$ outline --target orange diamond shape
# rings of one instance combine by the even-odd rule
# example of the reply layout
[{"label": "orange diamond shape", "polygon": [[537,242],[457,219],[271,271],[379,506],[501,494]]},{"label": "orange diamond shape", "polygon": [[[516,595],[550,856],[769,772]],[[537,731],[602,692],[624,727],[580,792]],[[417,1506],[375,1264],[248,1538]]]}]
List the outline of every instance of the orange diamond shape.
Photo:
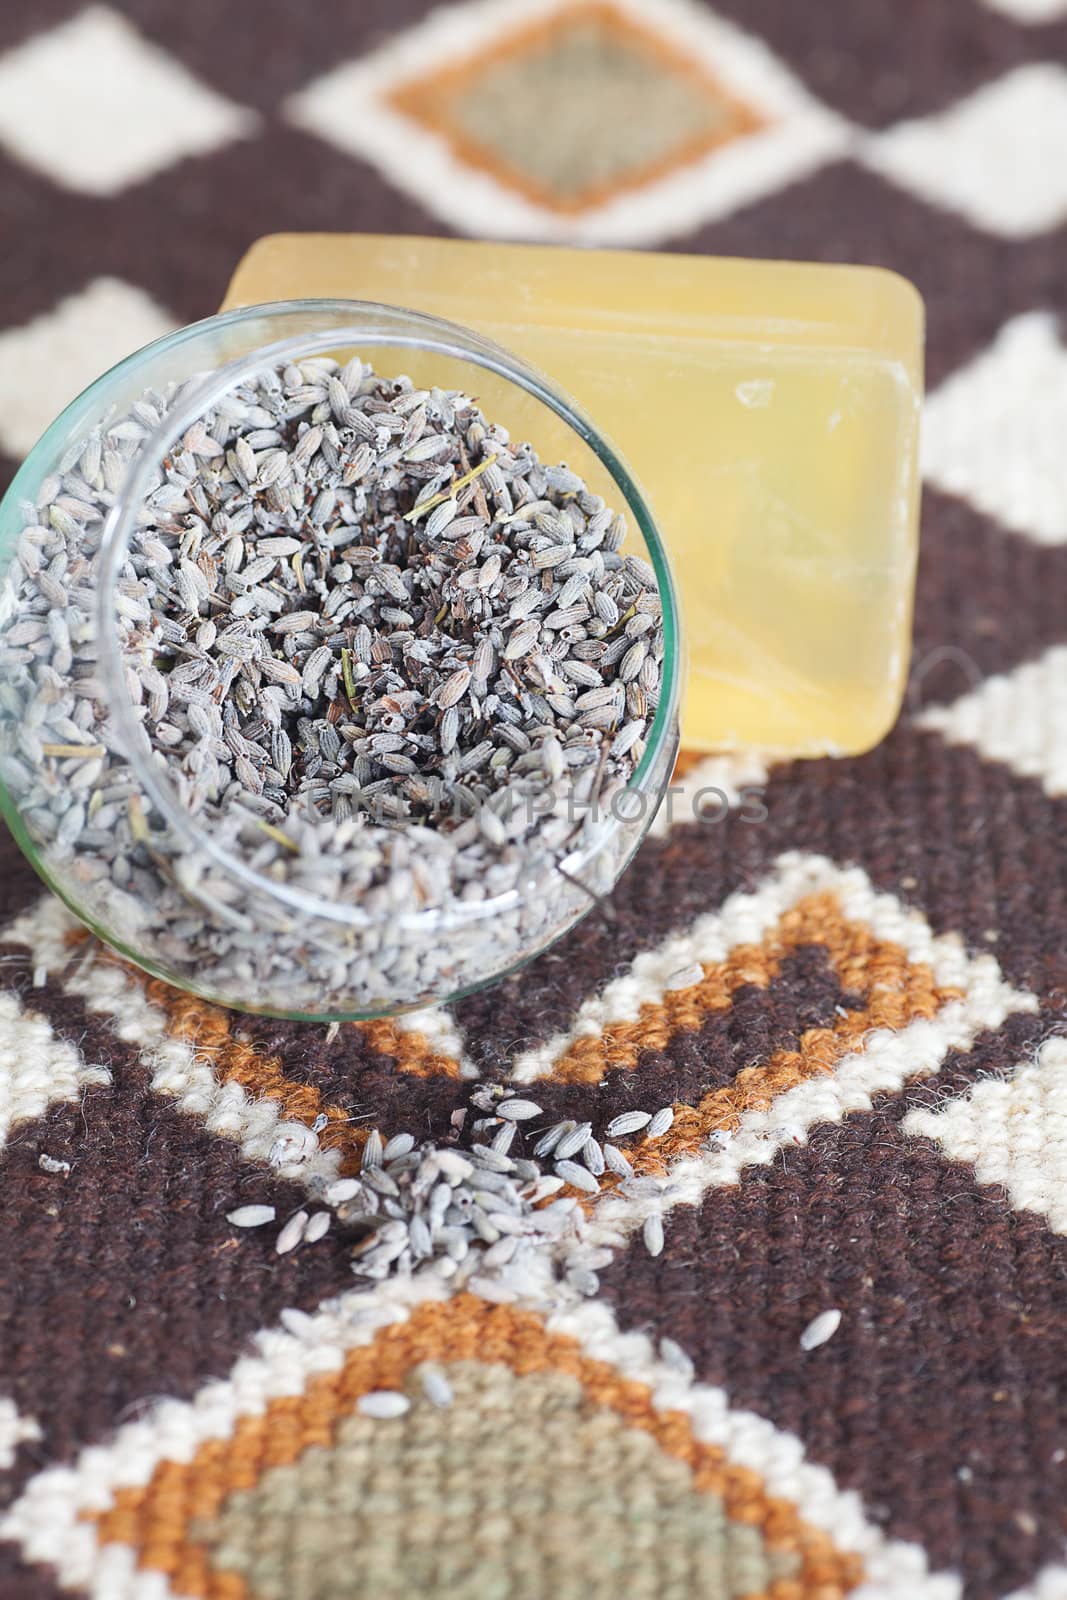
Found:
[{"label": "orange diamond shape", "polygon": [[561,9],[464,59],[401,84],[388,95],[392,107],[445,140],[458,159],[506,184],[537,204],[564,215],[575,215],[648,183],[766,125],[765,115],[736,97],[711,71],[685,54],[672,41],[605,0],[590,0]]},{"label": "orange diamond shape", "polygon": [[[307,1573],[307,1562],[290,1548],[304,1526],[320,1582],[314,1593],[378,1592],[383,1560],[388,1563],[388,1593],[450,1593],[457,1577],[464,1593],[481,1592],[477,1584],[540,1561],[547,1594],[559,1591],[550,1581],[605,1560],[642,1573],[643,1588],[656,1576],[660,1531],[684,1541],[692,1593],[783,1600],[841,1600],[863,1577],[862,1562],[804,1519],[792,1503],[769,1493],[759,1474],[730,1460],[722,1448],[698,1438],[685,1411],[659,1409],[650,1387],[585,1354],[576,1339],[549,1332],[538,1315],[461,1294],[449,1302],[425,1303],[348,1354],[340,1370],[311,1375],[299,1393],[269,1400],[261,1411],[240,1417],[227,1437],[210,1439],[188,1460],[162,1460],[146,1484],[119,1489],[106,1511],[86,1513],[101,1542],[131,1545],[140,1570],[166,1574],[175,1592],[208,1600],[251,1600],[284,1592],[291,1561]],[[400,1420],[375,1421],[359,1415],[359,1398],[381,1388],[408,1393],[411,1410]],[[427,1361],[449,1373],[456,1388],[455,1404],[438,1411],[422,1393],[419,1370]],[[628,1549],[596,1547],[605,1538],[630,1541]],[[472,1498],[486,1511],[481,1523],[471,1522]]]},{"label": "orange diamond shape", "polygon": [[[841,1009],[830,1025],[806,1028],[793,1045],[743,1067],[729,1084],[708,1089],[695,1105],[675,1101],[673,1122],[666,1135],[650,1141],[643,1132],[624,1142],[633,1169],[640,1174],[664,1174],[679,1157],[697,1154],[715,1130],[735,1132],[745,1111],[768,1109],[777,1097],[812,1078],[830,1075],[847,1055],[862,1049],[867,1035],[878,1030],[901,1031],[917,1021],[931,1019],[964,991],[937,981],[928,963],[912,959],[901,945],[879,937],[863,923],[849,918],[832,890],[808,894],[785,912],[758,944],[739,944],[722,960],[705,964],[698,981],[642,1004],[636,1018],[608,1023],[598,1033],[578,1035],[558,1057],[546,1082],[596,1085],[611,1071],[640,1071],[641,1052],[662,1050],[677,1033],[697,1033],[710,1016],[729,1010],[738,991],[769,988],[787,956],[806,945],[823,949],[844,990],[860,1002],[851,1009]],[[601,1191],[619,1186],[610,1172],[601,1179]]]}]

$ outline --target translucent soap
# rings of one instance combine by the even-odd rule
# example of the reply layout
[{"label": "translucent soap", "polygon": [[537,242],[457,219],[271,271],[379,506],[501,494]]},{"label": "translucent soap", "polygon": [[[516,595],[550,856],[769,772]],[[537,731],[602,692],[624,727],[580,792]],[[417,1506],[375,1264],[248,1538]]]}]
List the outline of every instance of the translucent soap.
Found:
[{"label": "translucent soap", "polygon": [[[645,492],[675,562],[688,644],[688,679],[682,719],[683,742],[690,748],[809,756],[859,753],[878,743],[898,714],[908,668],[918,522],[918,421],[922,387],[923,303],[910,283],[881,269],[367,235],[276,235],[257,242],[240,265],[227,294],[226,307],[302,297],[342,297],[386,302],[436,314],[485,333],[542,370],[578,402],[613,443]],[[487,373],[483,401],[519,437],[527,420]],[[538,407],[536,447],[545,459],[558,441],[544,438],[544,409]],[[407,367],[418,382],[418,356]]]}]

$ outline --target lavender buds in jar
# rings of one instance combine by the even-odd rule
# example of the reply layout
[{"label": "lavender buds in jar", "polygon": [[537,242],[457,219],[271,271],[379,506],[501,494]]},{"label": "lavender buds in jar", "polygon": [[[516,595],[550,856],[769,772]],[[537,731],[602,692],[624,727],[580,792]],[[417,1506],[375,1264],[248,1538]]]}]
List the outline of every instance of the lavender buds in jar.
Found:
[{"label": "lavender buds in jar", "polygon": [[54,425],[23,468],[1,512],[4,605],[0,617],[0,767],[5,813],[35,865],[83,919],[136,962],[185,987],[243,1009],[328,1018],[379,1014],[454,996],[520,963],[564,931],[612,886],[653,816],[677,747],[678,627],[669,573],[649,515],[623,468],[573,407],[521,363],[470,332],[392,308],[309,301],[228,314],[171,336],[105,376]]}]

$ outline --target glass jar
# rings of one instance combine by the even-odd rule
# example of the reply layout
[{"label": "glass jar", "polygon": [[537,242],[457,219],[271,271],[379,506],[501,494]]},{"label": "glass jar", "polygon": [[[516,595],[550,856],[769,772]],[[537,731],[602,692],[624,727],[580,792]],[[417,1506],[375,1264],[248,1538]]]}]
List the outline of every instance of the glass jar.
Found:
[{"label": "glass jar", "polygon": [[[518,967],[560,936],[612,888],[649,826],[671,774],[677,748],[680,659],[677,604],[667,556],[642,495],[610,445],[560,391],[520,360],[466,328],[394,307],[348,301],[296,301],[229,312],[185,328],[141,350],[101,377],[63,412],[30,454],[0,507],[0,806],[18,842],[40,875],[82,921],[124,956],[155,975],[226,1006],[290,1017],[325,1020],[373,1017],[458,997]],[[628,523],[625,551],[651,565],[662,606],[663,652],[658,699],[637,768],[606,806],[580,805],[574,817],[546,817],[554,849],[534,849],[511,888],[471,885],[464,900],[419,906],[403,870],[392,885],[357,900],[284,880],[262,857],[207,826],[145,734],[141,692],[123,655],[130,614],[122,577],[142,507],[170,454],[195,423],[256,373],[328,355],[342,361],[357,351],[386,379],[404,372],[418,389],[469,393],[490,422],[532,445],[542,463],[563,462]],[[50,610],[27,613],[22,596],[27,566],[39,568],[51,549],[36,523],[43,504],[51,526],[79,513],[77,494],[55,510],[58,479],[85,471],[88,449],[97,482],[111,470],[110,510],[80,533],[93,570],[51,559],[44,575]],[[106,742],[80,749],[89,737],[61,674],[72,652],[95,661],[90,688],[107,720]],[[119,478],[113,457],[100,466],[96,455],[117,421],[138,440]],[[121,812],[133,828],[133,848],[107,860],[108,832]],[[144,395],[163,391],[166,404],[144,405]]]}]

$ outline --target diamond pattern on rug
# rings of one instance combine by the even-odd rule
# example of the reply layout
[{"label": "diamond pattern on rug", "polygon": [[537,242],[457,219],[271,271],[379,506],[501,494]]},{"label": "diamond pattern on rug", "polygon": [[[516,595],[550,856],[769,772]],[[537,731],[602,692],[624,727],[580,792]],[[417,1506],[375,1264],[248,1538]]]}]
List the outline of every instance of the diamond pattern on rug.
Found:
[{"label": "diamond pattern on rug", "polygon": [[8,1471],[14,1464],[16,1453],[23,1444],[40,1440],[41,1435],[40,1427],[35,1418],[20,1415],[13,1403],[8,1399],[0,1397],[0,1473]]},{"label": "diamond pattern on rug", "polygon": [[868,143],[863,154],[875,169],[927,200],[960,211],[978,226],[1010,238],[1022,238],[1050,228],[1067,218],[1067,171],[1060,156],[1067,143],[1067,69],[1049,62],[1021,66],[935,116],[894,126]]},{"label": "diamond pattern on rug", "polygon": [[173,329],[174,321],[147,293],[134,285],[115,278],[100,277],[27,324],[0,333],[0,447],[17,456],[29,451],[58,412],[97,376],[125,356]]},{"label": "diamond pattern on rug", "polygon": [[1067,1234],[1067,1076],[1067,1040],[1056,1034],[1006,1078],[985,1078],[935,1109],[915,1107],[902,1122],[905,1133],[922,1134],[936,1142],[953,1162],[969,1162],[979,1184],[998,1184],[1021,1210],[1040,1211],[1055,1234]]},{"label": "diamond pattern on rug", "polygon": [[1015,1206],[1044,1214],[1052,1231],[1067,1234],[1067,1040],[1060,1035],[1047,1040],[1033,1057],[1020,1063],[1010,1077],[980,1080],[963,1094],[934,1109],[914,1108],[901,1124],[906,1133],[925,1136],[935,1141],[950,1159],[971,1164],[978,1183],[1000,1185]]},{"label": "diamond pattern on rug", "polygon": [[0,144],[60,185],[92,195],[110,195],[191,155],[213,150],[254,130],[254,116],[199,82],[139,34],[115,9],[94,4],[47,32],[32,37],[0,59]]},{"label": "diamond pattern on rug", "polygon": [[1038,24],[1050,22],[1067,15],[1067,0],[983,0],[983,3],[1011,18],[1025,24]]},{"label": "diamond pattern on rug", "polygon": [[[704,1487],[707,1470],[663,1449],[656,1436],[593,1398],[572,1371],[514,1372],[504,1365],[456,1355],[444,1344],[441,1371],[453,1394],[452,1407],[439,1409],[410,1381],[411,1412],[386,1427],[356,1414],[335,1418],[332,1443],[269,1466],[255,1486],[232,1490],[213,1515],[195,1519],[191,1533],[208,1550],[208,1565],[220,1577],[243,1580],[260,1600],[285,1600],[310,1588],[308,1568],[314,1567],[314,1594],[325,1600],[347,1600],[355,1571],[378,1595],[403,1600],[436,1584],[450,1595],[478,1600],[507,1583],[511,1596],[586,1595],[602,1591],[610,1571],[640,1585],[651,1523],[699,1593],[717,1583],[725,1600],[779,1589],[802,1574],[800,1552],[768,1544],[762,1527],[731,1517],[723,1495]],[[404,1491],[427,1503],[397,1561],[389,1550],[374,1551],[371,1537]],[[470,1501],[464,1482],[473,1461],[492,1488],[480,1512],[491,1528],[474,1546],[463,1510]],[[303,1533],[295,1547],[278,1548],[277,1518],[302,1507]],[[546,1501],[543,1513],[513,1529],[507,1509]],[[493,1430],[489,1418],[507,1415],[507,1428]]]},{"label": "diamond pattern on rug", "polygon": [[931,395],[924,417],[922,450],[925,476],[942,490],[960,495],[1009,527],[1047,544],[1067,543],[1067,482],[1063,468],[1063,441],[1067,427],[1067,350],[1062,342],[1059,319],[1050,313],[1037,311],[1016,317],[1005,325],[990,346]]},{"label": "diamond pattern on rug", "polygon": [[[934,1074],[950,1049],[966,1048],[984,1029],[997,1028],[1014,1012],[1035,1010],[1035,998],[1005,985],[991,956],[969,958],[952,934],[935,940],[924,920],[890,897],[875,895],[863,874],[816,858],[786,857],[755,894],[735,894],[721,910],[637,957],[631,969],[583,1007],[569,1031],[517,1059],[512,1072],[556,1116],[606,1118],[632,1107],[653,1109],[663,1097],[673,1104],[673,1124],[656,1139],[643,1132],[619,1140],[637,1174],[667,1178],[669,1203],[695,1199],[709,1183],[732,1183],[747,1164],[769,1162],[782,1147],[803,1142],[817,1125],[869,1107],[873,1094],[897,1090],[910,1078]],[[775,1000],[770,1029],[739,1031],[737,1053],[727,1044],[731,1017],[762,991],[771,998],[776,977],[800,952],[819,953],[836,982],[805,994],[805,973],[793,966],[787,991],[794,1024],[784,1026],[782,1001]],[[595,1205],[607,1225],[629,1227],[641,1223],[652,1201],[645,1193],[631,1201],[611,1195],[615,1182],[604,1178],[609,1197]],[[690,1063],[671,1057],[672,1042],[686,1034],[698,1044]]]},{"label": "diamond pattern on rug", "polygon": [[[93,1454],[93,1471],[45,1468],[0,1522],[0,1537],[17,1540],[29,1559],[55,1561],[62,1581],[130,1594],[227,1596],[229,1600],[338,1600],[356,1585],[398,1599],[420,1590],[477,1600],[491,1592],[533,1600],[547,1594],[605,1600],[625,1581],[629,1593],[668,1596],[844,1596],[869,1577],[886,1597],[947,1595],[951,1590],[927,1579],[920,1551],[884,1541],[854,1501],[838,1495],[829,1475],[806,1464],[793,1439],[730,1410],[719,1393],[693,1385],[684,1369],[653,1359],[641,1339],[620,1339],[610,1317],[583,1307],[555,1315],[460,1294],[447,1301],[386,1286],[366,1295],[345,1295],[312,1317],[288,1316],[286,1330],[265,1331],[224,1382],[190,1404],[165,1403]],[[383,1392],[404,1397],[391,1418],[368,1415],[360,1402]],[[49,1538],[57,1514],[64,1528],[58,1551]]]},{"label": "diamond pattern on rug", "polygon": [[708,11],[674,0],[488,0],[471,0],[436,12],[375,54],[339,67],[313,82],[287,103],[291,119],[350,153],[366,157],[452,225],[513,236],[631,241],[648,239],[727,211],[758,193],[772,192],[842,149],[848,130],[809,97],[767,49]]},{"label": "diamond pattern on rug", "polygon": [[[397,1600],[430,1586],[473,1600],[497,1588],[514,1595],[581,1595],[603,1591],[609,1566],[638,1584],[650,1554],[648,1533],[670,1540],[699,1591],[725,1573],[724,1596],[741,1598],[821,1566],[824,1581],[833,1577],[833,1553],[820,1538],[806,1553],[795,1534],[769,1542],[763,1530],[770,1510],[720,1458],[657,1418],[649,1396],[619,1382],[605,1365],[581,1360],[571,1342],[548,1338],[538,1320],[461,1297],[446,1307],[430,1306],[350,1356],[339,1372],[309,1384],[295,1406],[287,1396],[244,1425],[234,1437],[229,1461],[213,1440],[183,1474],[195,1514],[173,1530],[177,1563],[172,1575],[177,1590],[200,1593],[225,1576],[244,1581],[258,1600],[292,1600],[302,1592],[333,1600],[352,1593],[353,1569],[362,1584]],[[100,1522],[101,1541],[128,1540],[139,1524],[157,1528],[182,1481],[168,1462],[143,1491],[121,1496]],[[361,1395],[383,1389],[406,1394],[412,1407],[404,1417],[383,1422],[358,1414]],[[380,1541],[382,1520],[405,1498],[426,1509],[397,1550]],[[471,1461],[478,1461],[484,1530],[473,1548],[465,1514]],[[441,1408],[423,1395],[418,1368],[432,1362],[453,1390],[453,1403]],[[278,1547],[278,1515],[303,1507],[307,1540]],[[544,1512],[516,1531],[504,1513],[511,1504],[542,1504]],[[254,1478],[248,1468],[249,1457],[264,1463]],[[507,1428],[493,1426],[506,1413]]]},{"label": "diamond pattern on rug", "polygon": [[[640,25],[605,0],[568,8],[454,67],[400,84],[390,95],[396,109],[443,137],[462,161],[482,169],[541,204],[567,213],[584,210],[759,129],[765,119],[664,37]],[[536,104],[542,125],[539,139],[529,139],[528,106]]]},{"label": "diamond pattern on rug", "polygon": [[[566,1083],[600,1083],[609,1071],[633,1071],[644,1051],[666,1047],[678,1032],[697,1032],[713,1014],[728,1009],[736,992],[746,987],[769,988],[785,960],[805,947],[818,947],[825,955],[852,1007],[835,1006],[836,1020],[814,1054],[828,1063],[881,1021],[902,1027],[919,1015],[932,1016],[963,991],[952,985],[939,986],[926,962],[911,964],[904,947],[878,938],[865,922],[852,921],[835,889],[864,887],[821,863],[798,860],[783,863],[780,875],[755,895],[739,897],[686,933],[671,937],[662,948],[639,956],[632,972],[612,983],[602,995],[589,1001],[569,1034],[516,1064],[513,1076],[522,1083],[543,1076]],[[879,1018],[876,1014],[891,992],[899,997],[900,1008]]]},{"label": "diamond pattern on rug", "polygon": [[42,1115],[52,1103],[77,1101],[86,1085],[110,1083],[110,1074],[106,1067],[85,1059],[76,1045],[56,1035],[46,1016],[24,1003],[17,994],[9,990],[0,992],[0,1151],[14,1129]]},{"label": "diamond pattern on rug", "polygon": [[919,726],[937,730],[949,743],[973,747],[987,760],[1004,763],[1021,776],[1039,781],[1047,794],[1054,797],[1067,795],[1067,646],[1056,646],[1035,661],[1024,663],[1012,672],[985,679],[979,687],[948,705],[928,708],[916,720]]}]

